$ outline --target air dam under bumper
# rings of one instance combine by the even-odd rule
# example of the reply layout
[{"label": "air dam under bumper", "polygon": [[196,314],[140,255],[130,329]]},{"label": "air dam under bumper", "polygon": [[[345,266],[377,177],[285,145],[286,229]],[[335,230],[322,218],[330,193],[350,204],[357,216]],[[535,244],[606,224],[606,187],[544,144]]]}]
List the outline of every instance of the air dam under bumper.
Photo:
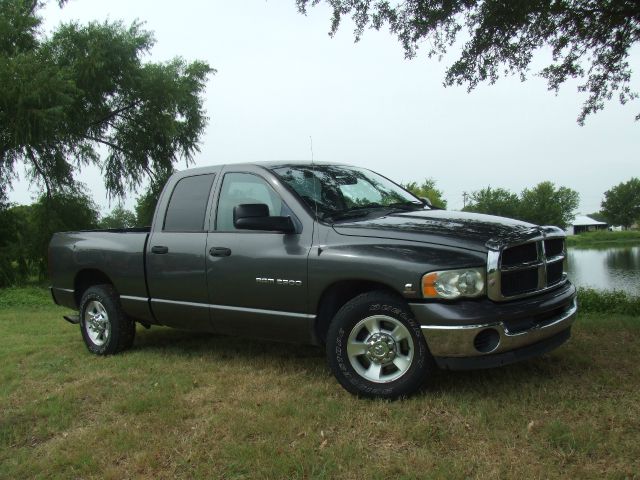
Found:
[{"label": "air dam under bumper", "polygon": [[575,318],[577,310],[575,288],[569,283],[552,293],[518,302],[498,303],[487,301],[473,305],[466,302],[447,304],[443,303],[419,304],[410,304],[420,324],[429,349],[439,367],[452,370],[486,368],[508,364],[545,353],[556,348],[566,341],[570,335],[570,328]]}]

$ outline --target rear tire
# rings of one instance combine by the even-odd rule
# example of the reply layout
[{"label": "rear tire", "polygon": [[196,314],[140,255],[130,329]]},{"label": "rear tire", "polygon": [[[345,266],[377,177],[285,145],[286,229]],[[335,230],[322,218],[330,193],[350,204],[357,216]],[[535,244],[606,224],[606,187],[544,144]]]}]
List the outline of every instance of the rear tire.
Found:
[{"label": "rear tire", "polygon": [[135,322],[124,313],[119,302],[119,297],[112,285],[105,284],[89,287],[83,295],[80,304],[80,327],[83,339],[89,351],[97,355],[110,355],[132,348],[135,336]]},{"label": "rear tire", "polygon": [[418,391],[436,368],[419,325],[413,317],[412,312],[402,298],[383,291],[373,291],[359,295],[345,304],[334,317],[327,334],[327,357],[329,366],[338,381],[347,391],[363,397],[393,399],[410,395]]}]

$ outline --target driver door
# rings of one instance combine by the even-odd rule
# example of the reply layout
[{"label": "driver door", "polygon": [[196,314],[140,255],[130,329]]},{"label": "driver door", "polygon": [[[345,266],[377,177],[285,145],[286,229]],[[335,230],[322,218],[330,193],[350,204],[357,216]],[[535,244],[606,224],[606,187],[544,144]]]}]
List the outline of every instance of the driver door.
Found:
[{"label": "driver door", "polygon": [[[312,228],[303,229],[301,224],[277,192],[259,172],[231,171],[224,174],[218,196],[214,229],[207,234],[207,277],[212,321],[216,330],[222,333],[280,340],[293,341],[308,337],[313,316],[307,314],[307,258],[311,247]],[[233,209],[237,204],[267,204],[270,215],[281,216],[291,215],[297,226],[297,233],[286,233],[235,229],[233,222]]]}]

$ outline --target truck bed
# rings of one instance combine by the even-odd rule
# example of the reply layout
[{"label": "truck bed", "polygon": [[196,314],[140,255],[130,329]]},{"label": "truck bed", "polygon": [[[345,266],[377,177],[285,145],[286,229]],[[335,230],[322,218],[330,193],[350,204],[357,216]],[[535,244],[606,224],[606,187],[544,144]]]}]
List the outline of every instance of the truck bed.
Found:
[{"label": "truck bed", "polygon": [[121,295],[121,303],[126,313],[143,321],[152,317],[148,305],[148,297],[145,273],[144,253],[150,230],[149,226],[140,228],[112,229],[66,232],[57,233],[53,235],[49,248],[49,267],[52,283],[52,294],[56,303],[77,310],[79,301],[73,293],[85,277],[95,277],[96,271],[100,273],[113,284]]}]

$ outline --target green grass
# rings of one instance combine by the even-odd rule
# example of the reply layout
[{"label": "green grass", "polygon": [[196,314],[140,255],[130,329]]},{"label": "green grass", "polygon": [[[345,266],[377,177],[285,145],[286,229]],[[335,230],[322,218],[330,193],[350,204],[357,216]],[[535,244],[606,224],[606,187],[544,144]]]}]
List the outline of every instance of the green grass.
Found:
[{"label": "green grass", "polygon": [[224,478],[228,479],[321,478],[634,478],[640,470],[640,317],[608,313],[580,313],[571,342],[545,357],[486,372],[440,372],[424,392],[407,400],[392,402],[361,400],[346,393],[327,371],[321,349],[184,332],[163,328],[139,329],[134,350],[107,358],[91,356],[83,346],[78,328],[63,321],[63,308],[47,305],[47,292],[25,292],[35,303],[27,306],[20,291],[0,291],[0,478]]},{"label": "green grass", "polygon": [[567,237],[567,246],[577,248],[592,248],[616,246],[627,246],[640,245],[640,231],[635,230],[633,231],[622,231],[618,232],[602,231],[587,232]]}]

